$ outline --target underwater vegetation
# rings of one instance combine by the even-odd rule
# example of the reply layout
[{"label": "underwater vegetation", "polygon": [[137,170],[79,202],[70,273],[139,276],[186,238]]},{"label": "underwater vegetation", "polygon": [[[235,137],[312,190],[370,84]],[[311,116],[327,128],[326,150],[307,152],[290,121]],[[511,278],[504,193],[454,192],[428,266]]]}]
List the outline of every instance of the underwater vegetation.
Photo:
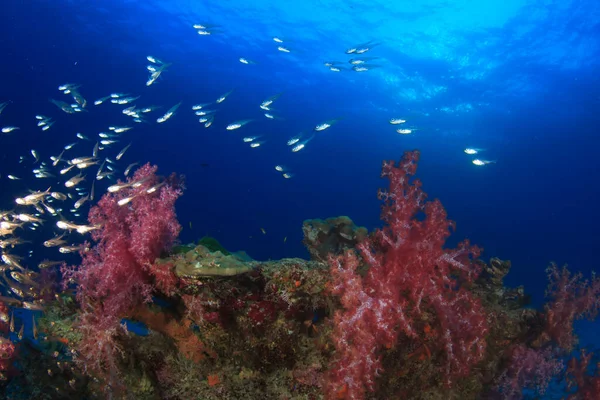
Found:
[{"label": "underwater vegetation", "polygon": [[106,193],[88,214],[93,242],[80,249],[81,265],[61,267],[62,286],[55,273],[36,276],[54,295],[45,297],[43,314],[32,336],[20,333],[14,343],[7,336],[15,323],[7,304],[0,303],[0,370],[5,398],[17,399],[357,399],[522,399],[524,387],[542,396],[553,379],[566,381],[569,399],[598,399],[600,381],[593,354],[582,349],[578,357],[570,355],[578,348],[572,325],[576,319],[596,317],[600,306],[600,281],[594,275],[590,280],[552,264],[548,269],[548,301],[542,310],[527,308],[528,298],[523,287],[507,288],[502,283],[512,264],[494,257],[487,263],[478,258],[483,250],[465,240],[453,249],[444,246],[454,226],[439,200],[428,200],[416,173],[419,151],[407,152],[399,162],[383,162],[382,177],[389,179],[389,188],[380,190],[383,227],[372,232],[354,225],[349,217],[304,221],[303,232],[311,260],[295,258],[260,262],[224,249],[214,238],[203,238],[199,243],[174,247],[180,230],[173,205],[184,190],[183,179],[174,175],[164,179],[156,176],[156,166],[144,165],[118,191]]}]

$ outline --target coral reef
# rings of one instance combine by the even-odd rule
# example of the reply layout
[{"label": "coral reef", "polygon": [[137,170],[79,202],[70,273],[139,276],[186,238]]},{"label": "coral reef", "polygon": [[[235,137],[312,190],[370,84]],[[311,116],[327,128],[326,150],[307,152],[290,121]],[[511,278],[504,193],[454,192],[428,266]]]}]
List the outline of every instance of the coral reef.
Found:
[{"label": "coral reef", "polygon": [[[553,378],[565,378],[571,399],[593,399],[598,391],[598,370],[593,368],[592,353],[582,352],[564,367],[562,360],[577,344],[572,322],[582,317],[595,318],[600,298],[600,282],[595,276],[590,280],[551,265],[549,269],[548,303],[542,311],[526,307],[530,301],[523,287],[506,288],[503,281],[512,264],[494,257],[487,263],[477,258],[482,250],[463,241],[454,249],[444,245],[453,226],[439,200],[428,201],[419,181],[414,179],[419,153],[409,151],[399,163],[384,162],[382,175],[390,180],[389,189],[380,191],[383,227],[369,233],[346,217],[304,221],[303,230],[311,260],[292,258],[263,262],[225,250],[216,240],[203,238],[199,243],[174,246],[179,229],[173,206],[183,188],[175,176],[162,180],[155,174],[157,168],[146,165],[129,182],[126,191],[106,195],[90,213],[90,223],[100,226],[93,234],[95,245],[82,253],[82,265],[62,268],[66,282],[61,291],[48,283],[44,315],[39,321],[39,338],[20,338],[17,360],[14,345],[5,338],[0,338],[0,368],[17,370],[17,375],[1,387],[10,398],[73,399],[119,398],[144,399],[301,399],[519,399],[524,387],[542,395]],[[8,311],[0,306],[0,329],[7,331]]]}]

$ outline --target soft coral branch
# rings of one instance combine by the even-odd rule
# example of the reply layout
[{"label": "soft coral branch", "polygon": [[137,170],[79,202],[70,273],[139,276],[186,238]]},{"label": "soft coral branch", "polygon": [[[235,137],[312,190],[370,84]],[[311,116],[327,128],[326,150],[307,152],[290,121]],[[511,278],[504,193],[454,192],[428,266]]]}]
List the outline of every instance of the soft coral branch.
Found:
[{"label": "soft coral branch", "polygon": [[[369,268],[363,279],[355,271],[361,262],[355,252],[350,251],[341,257],[330,259],[334,293],[340,295],[344,310],[334,315],[334,334],[337,360],[331,370],[328,386],[328,396],[355,399],[363,398],[366,389],[374,391],[376,375],[382,370],[378,352],[380,346],[394,344],[401,333],[416,339],[415,321],[422,317],[425,306],[434,311],[440,325],[440,348],[446,353],[445,383],[451,385],[454,378],[468,374],[471,367],[482,359],[486,347],[485,336],[488,330],[486,317],[480,302],[463,287],[479,275],[479,268],[472,262],[481,251],[465,241],[455,249],[443,248],[453,226],[439,200],[426,202],[426,195],[417,179],[411,183],[410,178],[415,174],[419,153],[415,151],[406,153],[397,167],[394,162],[383,162],[382,175],[390,180],[389,191],[379,191],[379,198],[383,200],[382,219],[386,225],[357,246],[362,258]],[[425,215],[424,219],[418,218],[420,213]]]},{"label": "soft coral branch", "polygon": [[583,279],[583,275],[579,273],[572,275],[566,266],[560,269],[553,263],[547,270],[549,282],[546,294],[550,301],[545,305],[546,317],[545,333],[561,348],[568,351],[572,350],[577,340],[573,332],[573,324],[575,320],[586,317],[591,320],[596,317],[600,308],[600,280],[594,274],[591,281]]},{"label": "soft coral branch", "polygon": [[572,394],[568,397],[568,400],[597,400],[600,393],[600,362],[595,366],[591,365],[593,353],[588,353],[582,349],[579,360],[573,356],[569,362],[566,377],[568,389],[576,388],[576,392]]},{"label": "soft coral branch", "polygon": [[537,349],[528,347],[524,344],[520,344],[512,347],[507,353],[507,367],[498,379],[498,383],[496,389],[503,399],[511,400],[522,399],[522,388],[528,388],[535,391],[543,396],[549,384],[556,375],[563,371],[564,367],[562,360],[557,359],[551,348]]}]

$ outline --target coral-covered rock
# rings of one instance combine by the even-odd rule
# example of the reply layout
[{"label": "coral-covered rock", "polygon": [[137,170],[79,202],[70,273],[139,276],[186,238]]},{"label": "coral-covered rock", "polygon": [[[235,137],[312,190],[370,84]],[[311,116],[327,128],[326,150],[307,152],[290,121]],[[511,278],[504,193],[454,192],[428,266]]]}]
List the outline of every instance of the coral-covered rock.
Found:
[{"label": "coral-covered rock", "polygon": [[198,245],[177,257],[173,257],[173,261],[158,260],[159,264],[167,262],[174,264],[174,270],[176,275],[182,278],[194,279],[199,277],[222,276],[233,276],[250,272],[256,267],[257,263],[245,261],[236,255],[228,252],[225,254],[220,251],[211,251],[206,247],[202,245]]},{"label": "coral-covered rock", "polygon": [[341,255],[345,250],[357,247],[355,245],[367,237],[367,228],[355,226],[351,219],[346,216],[341,216],[324,220],[318,219],[304,220],[302,229],[304,236],[303,242],[310,254],[312,260],[326,262],[329,255]]},{"label": "coral-covered rock", "polygon": [[475,282],[474,290],[484,302],[491,304],[498,304],[504,306],[509,309],[514,310],[521,308],[529,304],[530,300],[530,296],[525,293],[523,286],[512,288],[504,287],[503,282],[504,278],[508,273],[511,267],[510,261],[504,261],[497,258],[492,258],[488,264],[479,261],[481,268],[481,273]]}]

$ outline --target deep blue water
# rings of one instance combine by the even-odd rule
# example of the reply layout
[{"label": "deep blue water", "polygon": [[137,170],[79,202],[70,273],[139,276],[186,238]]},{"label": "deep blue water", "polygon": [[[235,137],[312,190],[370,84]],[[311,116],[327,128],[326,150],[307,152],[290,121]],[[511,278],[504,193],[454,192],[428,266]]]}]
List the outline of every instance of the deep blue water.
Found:
[{"label": "deep blue water", "polygon": [[[484,261],[494,256],[514,261],[507,285],[525,285],[537,305],[541,304],[546,284],[544,270],[552,260],[588,274],[598,263],[600,212],[599,110],[600,106],[600,3],[593,1],[505,1],[455,2],[431,1],[363,1],[325,2],[311,0],[273,3],[265,1],[34,1],[7,1],[0,16],[0,102],[12,101],[0,116],[0,126],[17,125],[21,130],[0,137],[0,209],[11,209],[14,197],[29,189],[44,189],[53,182],[33,179],[30,149],[37,149],[43,160],[59,154],[65,144],[76,141],[76,131],[95,138],[110,125],[135,126],[109,151],[115,154],[127,144],[133,143],[118,167],[121,171],[133,161],[156,163],[161,174],[184,173],[188,190],[176,206],[183,229],[181,240],[185,243],[210,234],[232,250],[245,250],[255,259],[307,256],[302,243],[302,220],[347,215],[370,230],[380,225],[377,189],[387,184],[379,176],[382,159],[399,159],[404,151],[417,148],[423,153],[417,174],[431,198],[440,198],[458,227],[450,244],[467,237],[484,248]],[[90,102],[116,91],[141,96],[135,105],[163,107],[150,115],[149,124],[134,124],[117,104],[88,105],[88,112],[66,115],[47,99],[71,100],[56,89],[66,82],[81,84],[80,92]],[[334,73],[322,64],[327,61],[349,61],[345,49],[371,40],[381,44],[366,53],[379,68],[360,73],[348,70]],[[211,102],[234,88],[233,93],[219,106],[213,126],[204,129],[191,109],[193,104]],[[338,117],[342,120],[317,136],[301,151],[293,154],[285,141],[303,131],[309,135],[316,124]],[[146,87],[148,54],[173,64],[155,84]],[[265,118],[259,106],[264,99],[283,92],[274,105],[279,121]],[[480,157],[498,161],[478,168],[462,150],[467,147],[485,148]],[[405,117],[413,135],[398,135],[388,119]],[[36,127],[35,114],[51,116],[57,123],[45,133]],[[191,25],[201,23],[219,25],[212,36],[199,36]],[[162,125],[154,120],[176,103],[183,102],[176,115]],[[225,131],[226,124],[249,117],[256,120],[236,131]],[[265,145],[255,149],[242,142],[244,136],[261,135]],[[79,142],[72,154],[89,155],[94,142]],[[284,180],[273,166],[284,163],[295,176]],[[280,52],[272,37],[281,37],[291,53]],[[240,56],[257,63],[249,66],[238,62]],[[19,182],[6,179],[7,173],[23,177]],[[30,159],[19,164],[21,154]]]}]

